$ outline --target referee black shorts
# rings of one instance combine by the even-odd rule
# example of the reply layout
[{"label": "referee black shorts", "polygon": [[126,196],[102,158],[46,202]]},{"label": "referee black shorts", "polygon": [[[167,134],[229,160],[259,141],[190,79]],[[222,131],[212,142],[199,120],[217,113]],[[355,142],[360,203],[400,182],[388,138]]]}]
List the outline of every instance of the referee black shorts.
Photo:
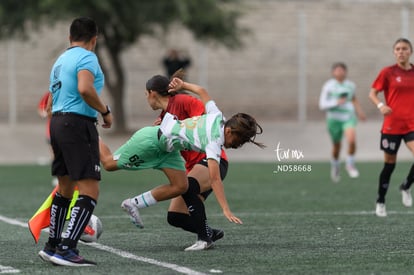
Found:
[{"label": "referee black shorts", "polygon": [[54,159],[52,165],[52,176],[68,176],[71,180],[76,181],[84,179],[94,179],[101,180],[100,169],[99,146],[99,138],[96,126],[96,119],[72,113],[54,113],[51,119],[50,129],[51,139],[51,144],[54,155]]},{"label": "referee black shorts", "polygon": [[[226,177],[228,169],[228,161],[222,158],[221,157],[219,166],[220,172],[221,180],[224,180],[225,176]],[[201,193],[200,195],[205,199],[211,194],[213,190],[211,189]],[[203,159],[197,163],[206,167],[208,167],[208,162],[206,158]]]}]

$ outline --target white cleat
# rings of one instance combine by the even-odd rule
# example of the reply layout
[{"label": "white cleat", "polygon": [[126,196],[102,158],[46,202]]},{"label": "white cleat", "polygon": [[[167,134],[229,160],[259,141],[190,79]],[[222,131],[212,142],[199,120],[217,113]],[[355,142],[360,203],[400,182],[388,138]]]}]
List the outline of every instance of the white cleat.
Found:
[{"label": "white cleat", "polygon": [[381,217],[385,217],[387,216],[386,207],[384,203],[377,203],[376,206],[376,216]]},{"label": "white cleat", "polygon": [[358,178],[359,176],[359,171],[357,169],[354,165],[346,165],[346,169],[350,178]]},{"label": "white cleat", "polygon": [[402,196],[402,204],[406,207],[412,207],[412,197],[410,189],[405,190],[401,188],[400,188]]},{"label": "white cleat", "polygon": [[214,242],[208,242],[200,240],[199,239],[196,243],[191,246],[184,249],[184,251],[197,251],[206,250],[212,248],[214,246]]},{"label": "white cleat", "polygon": [[340,180],[340,170],[338,166],[332,165],[331,168],[331,179],[334,183],[338,183]]},{"label": "white cleat", "polygon": [[121,207],[130,217],[131,222],[139,228],[144,228],[144,225],[140,216],[140,214],[138,208],[132,203],[130,198],[126,199],[122,202]]}]

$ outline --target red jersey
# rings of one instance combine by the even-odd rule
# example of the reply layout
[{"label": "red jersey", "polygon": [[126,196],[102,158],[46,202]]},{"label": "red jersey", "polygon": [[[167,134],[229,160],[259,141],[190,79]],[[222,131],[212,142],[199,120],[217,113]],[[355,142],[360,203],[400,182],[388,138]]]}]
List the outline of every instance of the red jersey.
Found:
[{"label": "red jersey", "polygon": [[410,70],[404,70],[397,65],[393,65],[388,67],[383,68],[372,85],[372,87],[378,91],[383,91],[386,104],[392,109],[391,114],[384,116],[384,120],[382,128],[382,133],[387,134],[405,134],[414,131],[414,69],[413,64]]},{"label": "red jersey", "polygon": [[[161,120],[167,112],[176,116],[179,120],[183,120],[192,117],[199,116],[205,113],[205,108],[203,103],[198,99],[192,96],[185,94],[179,94],[170,97],[166,111],[161,112],[160,116]],[[186,167],[187,173],[199,162],[206,157],[206,154],[204,153],[193,151],[181,151],[181,154],[184,159],[186,163]],[[222,149],[221,158],[227,160],[226,152]]]}]

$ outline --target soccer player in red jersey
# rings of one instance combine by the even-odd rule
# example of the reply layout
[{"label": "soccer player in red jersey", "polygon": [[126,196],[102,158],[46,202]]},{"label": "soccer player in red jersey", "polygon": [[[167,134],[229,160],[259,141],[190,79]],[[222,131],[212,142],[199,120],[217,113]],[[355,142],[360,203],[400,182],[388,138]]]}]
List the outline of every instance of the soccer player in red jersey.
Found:
[{"label": "soccer player in red jersey", "polygon": [[[381,133],[381,141],[380,146],[384,153],[384,166],[380,174],[379,181],[378,197],[376,205],[376,215],[380,217],[387,216],[385,205],[385,197],[389,184],[391,175],[396,165],[397,153],[402,139],[410,151],[414,153],[414,65],[409,61],[413,51],[412,45],[410,41],[404,38],[400,38],[394,44],[393,51],[397,64],[383,68],[372,85],[369,96],[371,100],[377,107],[384,117]],[[400,186],[402,196],[402,204],[407,207],[412,207],[412,199],[410,189],[411,185],[414,181],[414,163],[404,181]],[[378,96],[379,92],[383,92],[385,101],[381,101]]]},{"label": "soccer player in red jersey", "polygon": [[[193,151],[181,151],[181,154],[185,161],[187,177],[188,177],[189,188],[187,192],[181,196],[172,199],[168,211],[167,219],[169,224],[187,231],[197,234],[199,238],[205,239],[205,234],[210,238],[212,242],[216,241],[224,236],[224,232],[219,229],[212,229],[207,224],[207,220],[203,201],[209,196],[212,191],[207,163],[206,154]],[[166,112],[174,115],[180,120],[201,115],[205,113],[204,105],[199,99],[189,95],[180,93],[173,95],[167,92],[167,88],[169,84],[168,78],[158,75],[150,79],[147,83],[147,87],[146,95],[148,103],[153,110],[162,110],[161,114],[156,120],[154,124],[159,125]],[[220,173],[223,181],[227,173],[228,161],[225,151],[222,149],[220,164]],[[189,247],[185,250],[190,251],[207,249],[204,242],[197,242],[192,246]],[[174,76],[180,75],[179,70]],[[191,216],[188,210],[191,209]]]}]

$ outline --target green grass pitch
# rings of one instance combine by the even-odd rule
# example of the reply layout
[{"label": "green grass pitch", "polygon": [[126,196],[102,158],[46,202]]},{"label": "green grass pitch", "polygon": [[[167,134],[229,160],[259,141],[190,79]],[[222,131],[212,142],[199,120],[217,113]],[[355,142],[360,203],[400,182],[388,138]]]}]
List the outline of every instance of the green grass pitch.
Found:
[{"label": "green grass pitch", "polygon": [[[206,202],[210,226],[225,229],[225,237],[216,243],[215,249],[195,253],[183,252],[183,248],[192,244],[196,236],[170,226],[166,222],[167,201],[141,211],[145,225],[144,229],[140,230],[134,227],[119,206],[123,199],[147,190],[167,181],[162,173],[152,170],[137,172],[104,172],[100,198],[95,213],[103,222],[104,232],[98,243],[139,257],[133,259],[82,244],[78,246],[83,256],[98,262],[98,266],[78,269],[53,266],[41,261],[37,255],[48,235],[43,233],[39,244],[35,245],[27,228],[0,221],[0,274],[6,266],[20,270],[20,274],[181,274],[177,270],[156,265],[161,262],[187,268],[187,274],[211,274],[219,271],[226,274],[414,274],[414,254],[413,250],[414,212],[402,206],[398,186],[408,171],[411,163],[401,163],[397,165],[387,197],[387,209],[389,214],[388,218],[377,218],[374,213],[378,176],[382,163],[359,163],[361,178],[351,180],[343,172],[340,184],[333,184],[329,178],[329,165],[325,163],[311,162],[311,172],[288,172],[274,173],[277,163],[231,163],[225,185],[227,197],[234,213],[244,220],[244,225],[229,224],[222,214],[213,194]],[[0,166],[0,216],[24,222],[30,218],[52,189],[48,166]],[[156,264],[143,262],[139,259],[154,259]]]}]

